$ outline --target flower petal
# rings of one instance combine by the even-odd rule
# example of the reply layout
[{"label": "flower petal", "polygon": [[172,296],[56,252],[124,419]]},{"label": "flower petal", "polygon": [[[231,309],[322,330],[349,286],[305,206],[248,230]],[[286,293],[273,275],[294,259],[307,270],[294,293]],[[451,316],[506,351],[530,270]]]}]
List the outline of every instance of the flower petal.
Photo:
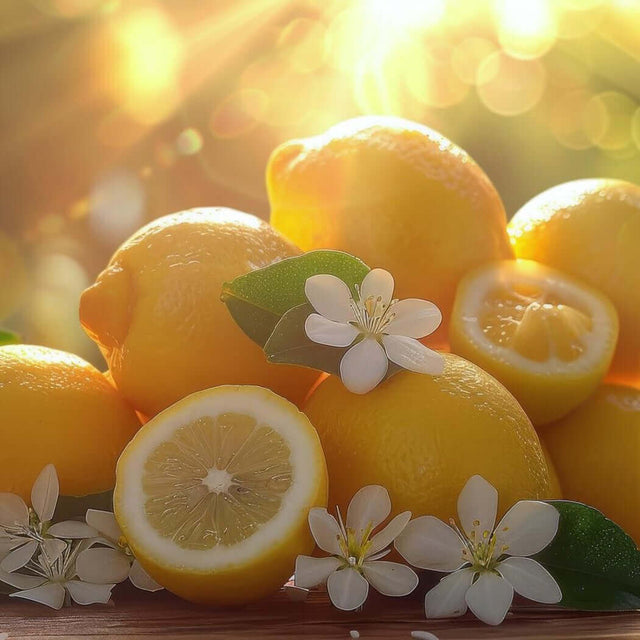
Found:
[{"label": "flower petal", "polygon": [[39,475],[33,485],[31,493],[31,501],[33,508],[41,522],[48,522],[52,520],[55,510],[59,494],[59,485],[57,473],[53,464],[47,464]]},{"label": "flower petal", "polygon": [[413,338],[400,335],[383,335],[382,340],[387,357],[396,364],[408,370],[420,373],[435,375],[440,375],[444,370],[444,358],[438,353],[428,348]]},{"label": "flower petal", "polygon": [[11,572],[18,570],[27,564],[31,559],[39,547],[39,542],[32,540],[8,553],[0,564],[0,568],[4,571]]},{"label": "flower petal", "polygon": [[480,540],[486,530],[490,536],[493,530],[497,513],[498,493],[494,487],[479,475],[474,475],[466,483],[458,498],[457,507],[459,518],[464,531],[471,539]]},{"label": "flower petal", "polygon": [[556,581],[544,567],[533,559],[524,557],[511,557],[499,563],[496,568],[503,577],[510,583],[517,593],[524,597],[534,601],[549,604],[554,604],[560,602],[562,598],[562,592]]},{"label": "flower petal", "polygon": [[362,575],[352,568],[346,568],[332,573],[327,580],[327,590],[332,603],[339,609],[349,611],[357,609],[365,602],[368,594],[369,584]]},{"label": "flower petal", "polygon": [[317,558],[303,555],[299,555],[296,560],[295,569],[295,585],[301,587],[309,589],[318,585],[323,584],[327,581],[328,577],[342,565],[340,559],[333,557]]},{"label": "flower petal", "polygon": [[466,563],[463,554],[464,546],[459,536],[452,528],[433,516],[423,516],[410,521],[404,530],[395,541],[395,548],[410,564],[419,568],[445,572],[455,571]]},{"label": "flower petal", "polygon": [[385,332],[392,335],[400,335],[415,338],[422,338],[434,332],[442,322],[442,315],[438,307],[432,302],[420,299],[405,299],[396,303],[393,308],[394,318],[386,327]]},{"label": "flower petal", "polygon": [[381,551],[390,545],[405,528],[411,517],[411,511],[406,511],[396,516],[379,532],[371,538],[371,545],[367,554],[367,559]]},{"label": "flower petal", "polygon": [[325,508],[316,507],[309,510],[308,521],[312,534],[318,547],[332,555],[342,555],[339,542],[342,535],[340,528],[335,518],[327,512]]},{"label": "flower petal", "polygon": [[42,548],[48,559],[51,562],[55,561],[56,559],[60,557],[67,547],[67,543],[63,540],[58,539],[54,538],[46,538],[42,543]]},{"label": "flower petal", "polygon": [[72,580],[65,583],[66,588],[74,602],[81,605],[86,605],[99,603],[106,604],[110,599],[112,590],[115,584],[95,584],[78,580]]},{"label": "flower petal", "polygon": [[0,527],[12,527],[18,525],[28,526],[29,522],[29,512],[27,506],[22,498],[12,493],[0,493]]},{"label": "flower petal", "polygon": [[503,621],[511,605],[513,598],[513,588],[503,577],[491,572],[482,572],[476,582],[466,592],[465,600],[469,608],[477,618],[489,625],[498,625]]},{"label": "flower petal", "polygon": [[305,283],[305,294],[317,313],[335,322],[346,323],[353,319],[353,312],[351,306],[352,295],[350,289],[342,280],[335,276],[327,274],[318,274],[308,278]]},{"label": "flower petal", "polygon": [[362,394],[369,392],[381,382],[386,374],[388,367],[388,359],[383,348],[376,340],[369,338],[365,339],[351,347],[343,357],[340,364],[340,370],[341,378],[346,388],[353,393]]},{"label": "flower petal", "polygon": [[21,590],[28,590],[40,586],[46,582],[46,578],[39,576],[22,574],[15,572],[11,573],[0,570],[0,581]]},{"label": "flower petal", "polygon": [[88,509],[85,518],[87,524],[94,529],[101,535],[116,543],[122,534],[119,526],[112,512],[92,509]]},{"label": "flower petal", "polygon": [[134,586],[139,589],[151,592],[155,592],[164,589],[164,587],[153,579],[146,571],[139,562],[137,559],[133,561],[129,574],[129,579]]},{"label": "flower petal", "polygon": [[84,522],[70,520],[54,524],[48,529],[48,533],[53,536],[58,538],[75,539],[98,537],[98,532]]},{"label": "flower petal", "polygon": [[362,282],[360,292],[360,297],[363,302],[370,297],[377,298],[379,295],[386,306],[391,302],[394,289],[394,277],[387,271],[380,268],[374,268],[365,277]]},{"label": "flower petal", "polygon": [[359,540],[366,528],[374,529],[387,518],[391,510],[391,502],[387,489],[379,485],[369,485],[358,490],[351,500],[347,511],[346,526],[355,532]]},{"label": "flower petal", "polygon": [[336,322],[328,319],[316,313],[312,313],[307,318],[305,322],[305,332],[308,338],[314,342],[325,345],[336,347],[345,347],[350,346],[359,334],[358,329],[351,324]]},{"label": "flower petal", "polygon": [[65,589],[58,583],[47,582],[41,586],[26,590],[17,592],[10,594],[10,597],[16,597],[25,599],[40,603],[55,609],[59,609],[63,606],[65,598]]},{"label": "flower petal", "polygon": [[476,572],[470,568],[466,568],[454,572],[444,578],[433,588],[426,594],[425,601],[425,612],[427,618],[437,618],[456,617],[464,615],[467,610],[465,595],[472,583]]},{"label": "flower petal", "polygon": [[81,552],[78,556],[76,562],[76,572],[81,581],[99,584],[114,583],[122,582],[128,578],[131,564],[131,560],[123,553],[114,549],[101,547],[103,548],[92,548]]},{"label": "flower petal", "polygon": [[380,593],[384,595],[400,597],[405,596],[414,591],[418,584],[418,577],[414,571],[409,567],[405,565],[397,563],[385,561],[376,561],[374,562],[365,562],[362,567],[364,575],[368,582]]},{"label": "flower petal", "polygon": [[504,554],[515,556],[528,556],[536,554],[545,548],[553,539],[557,532],[559,520],[559,513],[552,505],[538,501],[525,500],[517,503],[505,514],[496,528],[496,544],[494,557]]}]

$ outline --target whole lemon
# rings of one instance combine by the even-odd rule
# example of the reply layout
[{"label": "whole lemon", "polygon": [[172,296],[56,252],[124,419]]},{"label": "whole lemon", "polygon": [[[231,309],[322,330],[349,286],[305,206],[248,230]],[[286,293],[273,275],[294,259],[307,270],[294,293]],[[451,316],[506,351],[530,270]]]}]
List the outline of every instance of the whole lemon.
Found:
[{"label": "whole lemon", "polygon": [[134,412],[104,375],[87,362],[73,354],[34,345],[12,345],[0,348],[0,492],[16,493],[28,502],[32,485],[42,469],[51,462],[58,472],[61,494],[79,496],[107,491],[114,487],[116,463],[123,449],[141,426]]},{"label": "whole lemon", "polygon": [[609,179],[586,179],[560,184],[538,195],[522,207],[509,223],[508,232],[517,257],[536,260],[572,274],[599,289],[609,297],[618,312],[620,327],[618,344],[610,372],[610,378],[622,382],[640,382],[640,251],[640,186],[625,181]]},{"label": "whole lemon", "polygon": [[325,453],[329,476],[329,504],[345,510],[356,491],[367,484],[379,484],[389,489],[394,513],[410,510],[414,515],[434,515],[446,521],[455,515],[458,495],[470,477],[479,473],[499,491],[501,513],[518,500],[550,498],[549,474],[538,437],[527,416],[512,395],[497,381],[477,366],[455,355],[444,353],[445,369],[441,376],[432,376],[407,372],[398,373],[369,393],[360,395],[350,393],[336,376],[327,378],[308,399],[304,409],[318,432]]},{"label": "whole lemon", "polygon": [[262,350],[248,338],[235,323],[220,297],[223,284],[252,270],[301,253],[265,222],[251,215],[225,208],[206,208],[184,211],[158,219],[139,230],[116,251],[109,264],[92,286],[83,293],[80,304],[80,319],[87,333],[97,342],[107,361],[115,384],[136,409],[147,416],[152,416],[192,392],[223,384],[255,384],[268,387],[296,403],[300,403],[318,375],[309,369],[268,363]]},{"label": "whole lemon", "polygon": [[440,307],[444,318],[442,325],[428,340],[435,345],[446,345],[447,325],[457,283],[469,269],[490,260],[513,257],[507,236],[505,211],[499,195],[487,176],[465,151],[431,129],[416,123],[393,117],[361,117],[336,125],[320,136],[287,142],[273,152],[267,168],[267,183],[273,226],[303,249],[333,248],[352,253],[374,267],[385,267],[395,276],[397,298],[416,297],[431,300]]},{"label": "whole lemon", "polygon": [[541,434],[556,468],[565,499],[583,502],[600,510],[609,518],[621,526],[640,544],[640,389],[622,385],[604,384],[580,407],[562,419],[545,427]]}]

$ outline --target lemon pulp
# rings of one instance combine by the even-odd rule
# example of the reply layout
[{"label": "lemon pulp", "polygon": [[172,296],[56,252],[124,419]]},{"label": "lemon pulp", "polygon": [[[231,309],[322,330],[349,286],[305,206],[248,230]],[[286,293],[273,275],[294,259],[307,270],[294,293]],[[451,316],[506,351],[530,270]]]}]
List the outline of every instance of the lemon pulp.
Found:
[{"label": "lemon pulp", "polygon": [[511,348],[525,358],[538,362],[544,362],[552,358],[565,362],[573,362],[587,351],[586,337],[593,330],[593,322],[587,311],[571,304],[567,304],[547,289],[539,286],[516,284],[510,289],[501,287],[490,292],[485,299],[478,314],[478,321],[480,328],[486,337],[497,346]]},{"label": "lemon pulp", "polygon": [[216,417],[206,416],[197,419],[176,430],[170,439],[162,443],[151,453],[144,466],[142,485],[146,497],[144,508],[149,524],[163,537],[170,538],[179,546],[186,549],[203,550],[219,545],[234,545],[246,539],[279,512],[283,496],[292,484],[291,452],[282,436],[267,424],[262,424],[250,416],[229,412]]}]

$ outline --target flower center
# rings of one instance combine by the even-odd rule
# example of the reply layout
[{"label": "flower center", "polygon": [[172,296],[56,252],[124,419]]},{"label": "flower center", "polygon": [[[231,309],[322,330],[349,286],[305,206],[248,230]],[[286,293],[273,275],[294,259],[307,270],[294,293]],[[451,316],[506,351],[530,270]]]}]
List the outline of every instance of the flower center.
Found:
[{"label": "flower center", "polygon": [[355,531],[350,528],[345,528],[342,522],[342,518],[338,509],[338,518],[341,526],[342,534],[339,538],[339,544],[344,564],[344,567],[349,567],[360,571],[368,552],[371,547],[371,541],[369,540],[373,527],[370,523],[364,530],[361,536],[357,536]]},{"label": "flower center", "polygon": [[360,294],[360,289],[357,287],[358,294],[357,299],[351,299],[351,306],[356,319],[355,323],[362,333],[372,336],[378,336],[383,333],[385,329],[395,317],[395,313],[392,310],[398,300],[393,300],[388,304],[384,303],[382,296],[369,296],[363,300]]},{"label": "flower center", "polygon": [[[478,537],[477,533],[478,529],[474,529],[468,536],[459,529],[452,519],[450,522],[460,536],[465,546],[462,551],[462,555],[465,561],[471,564],[473,569],[480,571],[493,571],[498,562],[500,557],[509,547],[503,546],[499,553],[495,553],[497,541],[495,532],[484,530]],[[480,523],[477,519],[474,523],[474,527],[478,527]]]}]

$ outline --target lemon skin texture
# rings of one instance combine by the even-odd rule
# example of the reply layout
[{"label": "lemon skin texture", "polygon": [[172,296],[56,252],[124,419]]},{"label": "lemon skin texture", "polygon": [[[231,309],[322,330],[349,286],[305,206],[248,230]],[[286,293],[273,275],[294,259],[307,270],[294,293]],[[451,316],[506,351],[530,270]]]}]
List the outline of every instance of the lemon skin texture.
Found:
[{"label": "lemon skin texture", "polygon": [[380,484],[389,490],[394,515],[409,509],[414,517],[431,514],[446,521],[456,516],[458,495],[470,477],[479,473],[499,491],[499,510],[503,512],[519,499],[545,499],[551,496],[549,474],[536,432],[522,409],[510,393],[491,376],[472,363],[452,354],[445,354],[445,372],[438,377],[401,371],[367,394],[359,395],[349,393],[337,377],[328,377],[307,401],[304,409],[319,434],[326,457],[329,475],[329,504],[331,508],[337,505],[344,514],[353,494],[367,484]]},{"label": "lemon skin texture", "polygon": [[557,185],[533,198],[518,211],[509,223],[508,232],[517,257],[533,259],[557,268],[582,279],[607,295],[617,309],[620,325],[618,345],[608,376],[608,380],[637,386],[640,382],[640,250],[640,186],[622,180],[606,179],[585,179]]},{"label": "lemon skin texture", "polygon": [[80,319],[87,333],[97,343],[106,359],[115,384],[138,411],[150,417],[192,392],[223,384],[254,384],[267,387],[299,404],[319,374],[315,371],[287,365],[269,365],[261,348],[250,340],[236,324],[220,298],[223,284],[251,271],[300,254],[299,250],[263,221],[251,215],[224,208],[206,208],[185,211],[158,219],[139,230],[116,251],[108,266],[82,295],[80,303]]},{"label": "lemon skin texture", "polygon": [[442,326],[427,339],[432,346],[446,346],[448,321],[458,280],[470,269],[487,261],[513,257],[507,236],[505,211],[499,195],[488,177],[466,152],[436,132],[417,123],[398,118],[366,116],[342,122],[319,136],[287,142],[272,152],[267,169],[267,185],[273,226],[304,250],[326,248],[346,251],[365,261],[371,268],[380,267],[390,270],[396,281],[395,298],[425,298],[437,304],[444,315]]},{"label": "lemon skin texture", "polygon": [[121,452],[141,426],[134,411],[100,371],[79,357],[69,353],[33,345],[12,345],[0,347],[0,482],[0,492],[16,493],[29,503],[31,487],[46,464],[54,464],[58,475],[61,495],[80,496],[103,492],[114,488],[116,462]]}]

